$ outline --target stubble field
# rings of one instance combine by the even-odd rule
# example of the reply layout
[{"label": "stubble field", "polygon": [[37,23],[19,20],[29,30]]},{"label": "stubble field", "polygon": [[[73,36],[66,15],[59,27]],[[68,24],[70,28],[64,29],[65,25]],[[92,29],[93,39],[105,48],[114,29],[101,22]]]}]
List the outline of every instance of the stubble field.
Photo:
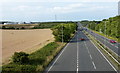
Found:
[{"label": "stubble field", "polygon": [[49,29],[37,29],[33,30],[2,30],[2,36],[1,34],[2,38],[2,62],[4,63],[9,61],[11,56],[15,53],[13,52],[18,52],[23,51],[29,53],[33,52],[42,47],[50,42],[54,41],[54,36],[52,35],[52,31]]}]

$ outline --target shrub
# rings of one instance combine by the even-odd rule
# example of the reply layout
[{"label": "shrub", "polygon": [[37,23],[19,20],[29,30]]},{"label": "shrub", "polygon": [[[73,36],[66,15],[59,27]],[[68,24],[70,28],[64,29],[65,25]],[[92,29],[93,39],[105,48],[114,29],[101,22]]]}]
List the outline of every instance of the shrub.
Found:
[{"label": "shrub", "polygon": [[21,29],[25,29],[25,27],[21,27]]},{"label": "shrub", "polygon": [[49,57],[47,56],[54,56],[54,51],[56,51],[56,49],[59,45],[59,44],[55,42],[52,42],[48,44],[39,50],[31,54],[30,55],[23,52],[18,52],[20,53],[16,52],[15,52],[12,58],[13,62],[9,64],[2,66],[2,73],[42,73],[42,72],[45,68],[50,62],[51,60],[46,59]]},{"label": "shrub", "polygon": [[2,67],[2,73],[37,73],[35,72],[37,67],[38,66],[28,65],[20,65],[12,64],[8,64],[10,65],[6,65]]},{"label": "shrub", "polygon": [[27,63],[29,60],[28,56],[30,55],[23,52],[15,52],[13,56],[12,55],[12,59],[14,63],[23,64]]},{"label": "shrub", "polygon": [[2,29],[6,29],[6,26],[2,26]]}]

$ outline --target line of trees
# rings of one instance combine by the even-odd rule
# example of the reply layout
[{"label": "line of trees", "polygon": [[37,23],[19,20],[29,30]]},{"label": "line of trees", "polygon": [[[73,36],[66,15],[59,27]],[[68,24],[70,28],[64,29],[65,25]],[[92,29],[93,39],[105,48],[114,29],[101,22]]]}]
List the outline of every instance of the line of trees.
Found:
[{"label": "line of trees", "polygon": [[82,20],[82,23],[84,23],[84,26],[87,22],[87,25],[86,26],[91,29],[99,32],[107,35],[108,36],[110,36],[116,38],[120,38],[120,33],[119,35],[120,31],[120,16],[114,16],[116,17],[112,17],[108,19],[104,19],[101,21],[88,21],[84,22]]},{"label": "line of trees", "polygon": [[56,26],[55,26],[52,28],[54,37],[55,37],[55,41],[60,42],[68,42],[71,36],[71,34],[75,33],[75,32],[77,28],[77,24],[73,23],[67,23],[65,24],[60,24]]}]

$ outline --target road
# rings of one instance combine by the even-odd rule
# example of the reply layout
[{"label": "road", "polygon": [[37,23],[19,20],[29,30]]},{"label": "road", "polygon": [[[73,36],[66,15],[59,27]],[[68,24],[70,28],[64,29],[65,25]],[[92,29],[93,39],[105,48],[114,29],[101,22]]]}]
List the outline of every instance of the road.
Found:
[{"label": "road", "polygon": [[114,52],[118,55],[120,56],[120,49],[119,46],[120,48],[120,43],[110,43],[109,40],[111,40],[105,37],[95,33],[88,29],[87,32],[93,36],[98,40],[105,45]]},{"label": "road", "polygon": [[[116,70],[112,65],[106,58],[99,50],[91,41],[82,31],[77,31],[77,32],[73,38],[63,49],[60,53],[53,61],[48,67],[46,70],[46,73],[84,73],[82,72],[87,73],[93,73],[95,70],[95,73],[97,72],[99,73],[99,71],[103,71],[100,73],[116,73],[115,70]],[[81,38],[82,38],[83,37],[87,40],[83,41],[78,40]],[[79,24],[78,24],[79,25],[78,30],[80,26],[81,27]]]}]

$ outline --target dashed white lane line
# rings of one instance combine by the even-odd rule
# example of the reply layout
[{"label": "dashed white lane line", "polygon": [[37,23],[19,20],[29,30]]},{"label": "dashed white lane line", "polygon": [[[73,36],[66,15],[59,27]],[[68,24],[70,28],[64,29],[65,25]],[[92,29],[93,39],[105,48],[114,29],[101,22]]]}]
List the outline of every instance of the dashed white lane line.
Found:
[{"label": "dashed white lane line", "polygon": [[92,58],[92,56],[90,55],[91,60]]},{"label": "dashed white lane line", "polygon": [[114,70],[114,71],[118,72],[117,71],[115,68],[108,60],[103,54],[92,41],[90,39],[91,42],[96,48],[103,57],[109,64]]},{"label": "dashed white lane line", "polygon": [[94,67],[95,70],[96,68],[95,63],[92,61],[92,63]]},{"label": "dashed white lane line", "polygon": [[78,73],[78,67],[77,69],[77,73]]},{"label": "dashed white lane line", "polygon": [[78,38],[78,34],[77,36],[77,69],[76,73],[78,73],[79,69],[79,49]]},{"label": "dashed white lane line", "polygon": [[114,46],[117,48],[118,48],[118,46]]},{"label": "dashed white lane line", "polygon": [[93,65],[94,69],[96,69],[96,66],[90,53],[85,41],[84,42],[84,43],[88,52],[89,55]]}]

